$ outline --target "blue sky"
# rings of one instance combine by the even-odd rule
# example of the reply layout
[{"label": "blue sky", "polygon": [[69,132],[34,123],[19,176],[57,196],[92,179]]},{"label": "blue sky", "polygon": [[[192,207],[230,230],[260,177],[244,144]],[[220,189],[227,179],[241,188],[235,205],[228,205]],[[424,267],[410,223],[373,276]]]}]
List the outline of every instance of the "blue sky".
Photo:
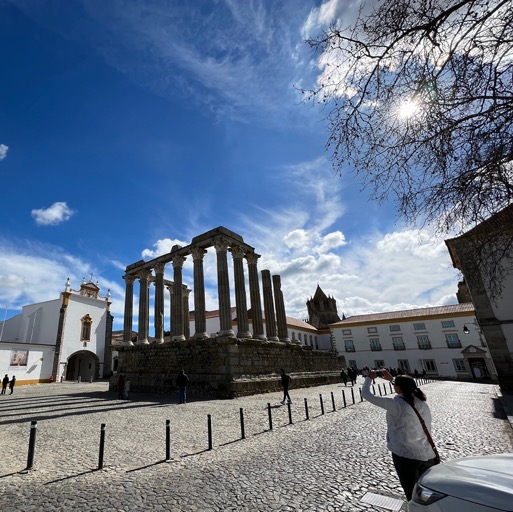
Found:
[{"label": "blue sky", "polygon": [[[57,298],[68,276],[74,289],[93,273],[104,293],[111,288],[115,329],[122,328],[124,285],[122,275],[127,264],[168,252],[175,243],[188,244],[193,237],[221,225],[238,233],[262,255],[259,267],[281,275],[287,315],[306,318],[306,302],[318,284],[337,299],[340,316],[453,303],[458,280],[443,242],[429,232],[397,223],[393,204],[375,204],[347,169],[336,175],[324,147],[327,137],[326,114],[319,106],[303,103],[297,87],[313,84],[321,71],[303,39],[338,18],[350,22],[358,2],[290,0],[277,1],[199,0],[184,2],[176,0],[5,0],[0,3],[0,39],[3,53],[0,86],[0,182],[2,186],[0,245],[0,319],[11,317],[25,304]],[[214,253],[205,259],[208,309],[217,309]],[[185,262],[184,282],[192,286],[191,262]],[[172,267],[165,276],[172,279]]]}]

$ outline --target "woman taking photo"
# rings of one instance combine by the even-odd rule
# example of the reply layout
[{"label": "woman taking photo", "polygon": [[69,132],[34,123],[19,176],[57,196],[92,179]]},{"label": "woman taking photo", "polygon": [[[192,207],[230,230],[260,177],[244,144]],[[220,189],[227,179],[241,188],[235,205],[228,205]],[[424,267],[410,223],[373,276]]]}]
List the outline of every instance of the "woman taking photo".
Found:
[{"label": "woman taking photo", "polygon": [[365,380],[362,390],[362,397],[371,403],[386,410],[387,434],[387,447],[392,453],[393,462],[400,482],[408,501],[411,500],[414,486],[420,475],[430,467],[437,463],[438,454],[435,450],[430,434],[431,426],[431,413],[426,401],[426,395],[418,388],[414,379],[405,375],[399,375],[394,379],[388,371],[384,369],[380,371],[380,376],[387,381],[393,382],[396,394],[392,397],[375,396],[370,389],[373,381],[377,376],[376,371],[371,370]]}]

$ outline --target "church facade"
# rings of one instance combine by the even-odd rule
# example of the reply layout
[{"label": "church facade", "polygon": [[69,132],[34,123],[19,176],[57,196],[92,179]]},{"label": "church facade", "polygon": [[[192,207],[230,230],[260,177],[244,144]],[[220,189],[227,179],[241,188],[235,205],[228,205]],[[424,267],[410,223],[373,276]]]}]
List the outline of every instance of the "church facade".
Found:
[{"label": "church facade", "polygon": [[69,278],[58,299],[23,306],[21,313],[0,323],[0,374],[14,376],[19,385],[62,380],[92,380],[104,377],[111,369],[111,345],[113,317],[110,313],[110,292],[104,297],[100,296],[100,289],[97,283],[83,279],[80,289],[72,290]]}]

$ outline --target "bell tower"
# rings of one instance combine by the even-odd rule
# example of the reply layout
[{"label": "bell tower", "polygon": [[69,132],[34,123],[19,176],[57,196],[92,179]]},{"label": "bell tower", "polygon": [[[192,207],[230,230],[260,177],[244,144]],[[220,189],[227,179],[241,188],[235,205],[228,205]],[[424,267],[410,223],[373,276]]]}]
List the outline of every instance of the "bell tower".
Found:
[{"label": "bell tower", "polygon": [[337,311],[336,300],[332,297],[327,297],[318,284],[316,291],[313,297],[306,302],[309,317],[307,322],[319,329],[326,328],[329,324],[341,321]]}]

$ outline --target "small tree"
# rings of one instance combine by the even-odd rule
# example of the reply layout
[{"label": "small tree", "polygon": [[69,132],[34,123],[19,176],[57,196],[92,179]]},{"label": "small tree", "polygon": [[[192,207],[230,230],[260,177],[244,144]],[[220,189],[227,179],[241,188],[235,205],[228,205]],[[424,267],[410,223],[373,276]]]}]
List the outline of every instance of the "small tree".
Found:
[{"label": "small tree", "polygon": [[314,88],[303,91],[307,98],[327,104],[328,111],[329,135],[327,145],[335,167],[342,173],[346,165],[360,177],[374,199],[382,201],[392,196],[397,202],[399,214],[409,222],[434,224],[441,234],[462,232],[508,206],[513,201],[513,2],[480,0],[384,0],[367,15],[363,7],[354,25],[346,29],[334,26],[307,43],[320,54],[319,65],[322,71]]}]

